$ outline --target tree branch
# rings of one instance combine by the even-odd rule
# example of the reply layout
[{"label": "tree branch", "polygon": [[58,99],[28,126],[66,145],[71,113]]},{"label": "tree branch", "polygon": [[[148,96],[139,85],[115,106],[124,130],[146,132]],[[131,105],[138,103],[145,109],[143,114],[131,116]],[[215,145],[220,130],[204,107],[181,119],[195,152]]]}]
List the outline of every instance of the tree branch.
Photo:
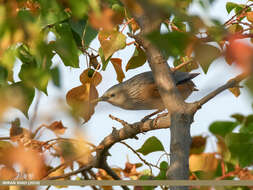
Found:
[{"label": "tree branch", "polygon": [[225,90],[229,89],[230,88],[237,87],[239,83],[240,82],[248,76],[248,74],[247,73],[243,73],[234,78],[230,80],[225,84],[221,86],[209,94],[198,101],[192,104],[195,104],[195,108],[196,110],[201,108],[202,104],[203,105],[216,96]]}]

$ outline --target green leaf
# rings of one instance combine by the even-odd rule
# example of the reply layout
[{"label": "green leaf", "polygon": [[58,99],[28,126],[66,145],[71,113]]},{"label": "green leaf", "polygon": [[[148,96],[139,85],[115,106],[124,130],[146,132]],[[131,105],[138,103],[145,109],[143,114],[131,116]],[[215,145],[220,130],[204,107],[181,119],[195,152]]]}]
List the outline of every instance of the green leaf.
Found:
[{"label": "green leaf", "polygon": [[217,122],[213,122],[209,127],[210,132],[211,132],[216,135],[220,135],[220,136],[224,137],[228,134],[232,132],[235,127],[239,125],[238,124],[237,122],[223,121],[215,121]]},{"label": "green leaf", "polygon": [[6,84],[8,76],[8,71],[4,66],[3,68],[0,64],[0,86],[4,84]]},{"label": "green leaf", "polygon": [[143,154],[144,155],[146,155],[153,152],[160,151],[164,151],[164,148],[161,142],[154,136],[153,136],[149,138],[145,141],[145,142],[140,149],[137,150],[137,152],[139,152]]},{"label": "green leaf", "polygon": [[106,60],[111,56],[117,51],[121,49],[125,48],[126,44],[126,36],[121,33],[118,31],[107,31],[103,30],[99,32],[98,36],[99,42],[100,40],[101,48],[102,48],[105,60]]},{"label": "green leaf", "polygon": [[85,47],[89,47],[90,43],[94,40],[98,33],[98,31],[92,28],[89,23],[87,23],[85,29],[84,39],[83,37]]},{"label": "green leaf", "polygon": [[147,35],[147,38],[156,46],[157,46],[166,57],[170,56],[174,56],[175,57],[180,55],[184,55],[185,49],[189,41],[189,35],[186,33],[174,31],[175,32],[170,32],[165,34],[161,34],[160,31],[155,31]]},{"label": "green leaf", "polygon": [[56,40],[53,44],[54,49],[61,58],[65,66],[70,66],[76,68],[80,67],[79,66],[79,52],[80,52],[77,47],[72,34],[70,26],[66,23],[61,23],[63,24],[58,24],[55,26],[56,34]]},{"label": "green leaf", "polygon": [[104,72],[110,60],[111,56],[106,60],[105,59],[103,51],[101,47],[100,47],[98,52],[102,62],[102,70],[104,70]]},{"label": "green leaf", "polygon": [[207,44],[200,44],[195,47],[195,59],[201,66],[204,72],[207,73],[209,67],[213,61],[221,55],[221,53],[219,49],[211,45]]},{"label": "green leaf", "polygon": [[89,5],[88,1],[79,0],[75,0],[73,1],[68,1],[68,2],[70,5],[71,11],[74,17],[81,18],[85,15],[86,15],[89,9]]},{"label": "green leaf", "polygon": [[50,73],[46,70],[41,69],[35,65],[31,64],[23,64],[21,67],[21,69],[19,75],[20,79],[25,83],[27,87],[33,88],[35,87],[47,94],[47,86],[50,79]]},{"label": "green leaf", "polygon": [[24,44],[20,45],[17,49],[17,56],[23,63],[32,64],[36,64],[36,61],[34,57],[30,52],[30,50],[28,46]]},{"label": "green leaf", "polygon": [[232,118],[237,119],[235,120],[241,124],[242,123],[243,123],[245,116],[241,114],[238,113],[236,114],[231,115]]},{"label": "green leaf", "polygon": [[155,180],[163,180],[167,179],[166,173],[168,169],[168,167],[169,167],[167,162],[164,161],[160,163],[160,170],[159,174],[155,177]]},{"label": "green leaf", "polygon": [[24,98],[24,104],[21,106],[16,108],[23,112],[26,117],[28,118],[28,112],[30,105],[31,105],[35,95],[35,89],[33,87],[29,87],[24,84],[24,82],[16,82],[18,83],[13,83],[10,87],[14,89],[16,89],[22,93]]},{"label": "green leaf", "polygon": [[62,21],[63,20],[67,19],[68,17],[67,13],[64,10],[57,1],[58,0],[39,0],[40,6],[40,19],[42,27],[43,27],[50,24],[54,24]]},{"label": "green leaf", "polygon": [[226,9],[229,14],[233,9],[234,9],[239,6],[238,4],[231,2],[227,2],[226,5]]},{"label": "green leaf", "polygon": [[84,48],[88,48],[93,39],[94,40],[98,33],[98,31],[92,28],[87,20],[89,18],[85,17],[86,18],[78,20],[70,19],[69,22],[72,30],[73,36],[78,47],[82,47],[84,44]]},{"label": "green leaf", "polygon": [[146,55],[144,51],[143,52],[142,48],[138,47],[136,47],[134,53],[128,62],[126,66],[126,71],[128,71],[128,70],[137,68],[145,64],[146,60]]},{"label": "green leaf", "polygon": [[253,155],[253,136],[252,134],[242,133],[230,133],[232,134],[228,134],[225,138],[225,141],[231,153],[232,158],[233,157],[239,162],[240,166],[241,167],[245,167],[253,164],[253,159],[252,161]]},{"label": "green leaf", "polygon": [[53,83],[58,87],[62,86],[61,85],[60,76],[60,71],[58,67],[56,67],[50,70],[50,71]]}]

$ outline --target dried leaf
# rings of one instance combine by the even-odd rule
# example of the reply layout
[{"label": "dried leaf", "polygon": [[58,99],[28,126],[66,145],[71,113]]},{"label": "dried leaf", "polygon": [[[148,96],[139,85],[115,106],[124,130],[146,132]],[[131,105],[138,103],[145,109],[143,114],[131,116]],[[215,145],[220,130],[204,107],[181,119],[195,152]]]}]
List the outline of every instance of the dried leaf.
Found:
[{"label": "dried leaf", "polygon": [[130,22],[131,28],[134,34],[139,28],[140,30],[138,23],[134,20],[132,20],[131,24]]},{"label": "dried leaf", "polygon": [[122,82],[125,77],[125,75],[122,69],[122,60],[119,58],[111,58],[110,60],[113,65],[117,75],[117,80],[120,82]]},{"label": "dried leaf", "polygon": [[205,148],[206,144],[206,139],[207,139],[206,137],[198,136],[194,136],[192,139],[192,141],[190,149],[190,154],[199,154],[203,152]]},{"label": "dried leaf", "polygon": [[140,174],[140,172],[136,171],[136,164],[133,164],[129,162],[126,162],[125,167],[125,168],[126,169],[122,170],[125,177],[128,177],[132,179],[133,180],[137,180],[139,178]]},{"label": "dried leaf", "polygon": [[94,56],[96,55],[91,54],[89,58],[89,62],[90,66],[91,66],[95,69],[97,70],[100,69],[101,66],[97,59],[98,55]]},{"label": "dried leaf", "polygon": [[10,162],[14,164],[14,163],[19,165],[22,171],[28,174],[29,175],[29,179],[33,180],[37,180],[42,178],[46,173],[46,170],[45,161],[43,157],[39,152],[19,146],[19,147],[14,148],[6,155]]},{"label": "dried leaf", "polygon": [[82,85],[74,88],[69,91],[68,92],[66,96],[67,103],[71,106],[75,115],[83,117],[85,120],[86,123],[90,118],[94,112],[94,108],[97,103],[92,101],[98,98],[98,93],[94,85],[90,83],[86,83]]},{"label": "dried leaf", "polygon": [[234,88],[229,88],[229,91],[233,93],[235,97],[238,97],[240,94],[240,88],[238,87],[232,87]]},{"label": "dried leaf", "polygon": [[48,126],[46,127],[51,130],[57,135],[62,135],[66,132],[65,131],[67,128],[63,126],[62,122],[60,121],[56,121],[52,123]]},{"label": "dried leaf", "polygon": [[96,70],[91,69],[87,68],[89,69],[84,70],[80,76],[80,80],[83,84],[88,83],[90,83],[94,85],[95,86],[97,86],[102,81],[102,77],[100,73],[95,71]]},{"label": "dried leaf", "polygon": [[11,167],[7,167],[5,166],[1,168],[0,171],[0,179],[3,180],[10,180],[14,179],[17,175],[17,172]]},{"label": "dried leaf", "polygon": [[106,60],[115,52],[121,49],[125,48],[126,44],[126,36],[119,32],[114,30],[106,31],[107,30],[103,30],[99,32],[98,37],[99,40],[101,45],[102,51],[103,49],[104,59]]},{"label": "dried leaf", "polygon": [[117,25],[122,23],[124,18],[124,15],[123,15],[119,12],[113,10],[109,8],[105,8],[99,13],[95,12],[91,12],[89,15],[89,21],[92,27],[93,27],[97,29],[101,29],[102,28],[104,30],[111,30]]},{"label": "dried leaf", "polygon": [[215,156],[215,154],[211,153],[203,153],[201,154],[194,154],[190,155],[189,162],[190,171],[192,172],[199,171],[204,171],[206,172],[215,171],[217,168],[219,161]]}]

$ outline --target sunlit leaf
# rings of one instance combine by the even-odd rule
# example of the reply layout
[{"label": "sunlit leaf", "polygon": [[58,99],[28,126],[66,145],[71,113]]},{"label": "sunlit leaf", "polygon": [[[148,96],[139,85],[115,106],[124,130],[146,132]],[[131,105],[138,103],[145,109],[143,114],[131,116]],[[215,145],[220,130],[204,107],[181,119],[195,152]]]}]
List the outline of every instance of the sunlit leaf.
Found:
[{"label": "sunlit leaf", "polygon": [[194,154],[190,155],[189,162],[189,167],[191,172],[200,171],[210,172],[211,171],[215,171],[217,168],[219,161],[215,156],[215,154],[211,153],[203,153],[201,154]]},{"label": "sunlit leaf", "polygon": [[103,30],[99,32],[98,36],[99,42],[100,40],[101,48],[102,48],[105,60],[106,60],[115,52],[121,49],[125,48],[126,44],[126,36],[119,32],[114,30],[108,31]]},{"label": "sunlit leaf", "polygon": [[122,69],[122,60],[119,58],[112,58],[110,59],[111,63],[112,63],[117,75],[117,78],[118,82],[122,82],[125,77],[125,75]]},{"label": "sunlit leaf", "polygon": [[253,23],[253,11],[249,12],[247,12],[247,20],[252,23]]},{"label": "sunlit leaf", "polygon": [[239,5],[235,3],[231,2],[227,2],[226,5],[226,9],[228,13],[229,13],[236,8],[240,6]]},{"label": "sunlit leaf", "polygon": [[137,152],[139,152],[143,154],[144,155],[146,155],[153,152],[159,151],[163,151],[165,150],[161,142],[154,136],[153,136],[149,138],[145,141],[145,142],[140,149],[137,150]]},{"label": "sunlit leaf", "polygon": [[126,66],[126,71],[128,71],[128,70],[137,68],[143,65],[144,65],[144,64],[146,61],[146,55],[144,51],[143,52],[142,48],[138,47],[136,47],[134,53],[128,62]]}]

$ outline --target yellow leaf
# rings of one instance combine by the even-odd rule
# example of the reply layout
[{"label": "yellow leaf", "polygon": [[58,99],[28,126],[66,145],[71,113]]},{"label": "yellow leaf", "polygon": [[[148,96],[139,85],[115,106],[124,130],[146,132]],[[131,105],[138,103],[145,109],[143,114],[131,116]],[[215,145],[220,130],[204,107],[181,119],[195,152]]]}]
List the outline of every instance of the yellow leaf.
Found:
[{"label": "yellow leaf", "polygon": [[86,122],[88,121],[94,112],[94,108],[97,103],[97,102],[92,101],[98,98],[98,93],[94,85],[90,83],[86,83],[82,85],[74,88],[69,91],[66,96],[67,103],[71,106],[75,115],[80,116],[84,118]]},{"label": "yellow leaf", "polygon": [[115,52],[121,49],[125,48],[126,44],[126,36],[119,32],[120,31],[113,30],[107,31],[104,30],[100,31],[98,35],[98,39],[101,45],[101,49],[102,48],[105,60],[106,60]]},{"label": "yellow leaf", "polygon": [[117,80],[120,82],[122,82],[125,77],[125,75],[122,69],[122,60],[118,58],[111,58],[110,60],[113,65],[115,70],[117,74]]},{"label": "yellow leaf", "polygon": [[219,161],[215,156],[215,154],[211,153],[203,153],[201,154],[194,154],[190,155],[189,162],[190,171],[192,172],[199,171],[204,171],[206,172],[215,171],[217,168]]}]

